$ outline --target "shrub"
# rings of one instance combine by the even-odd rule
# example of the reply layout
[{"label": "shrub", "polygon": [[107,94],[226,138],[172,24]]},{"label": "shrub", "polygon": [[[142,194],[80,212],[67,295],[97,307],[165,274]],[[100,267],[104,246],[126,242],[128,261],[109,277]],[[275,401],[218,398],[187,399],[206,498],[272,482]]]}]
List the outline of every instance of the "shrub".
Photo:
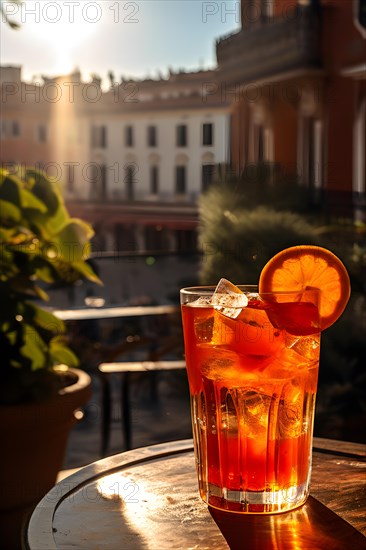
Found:
[{"label": "shrub", "polygon": [[312,226],[300,214],[284,211],[279,211],[263,206],[251,210],[244,208],[237,192],[223,187],[214,187],[202,197],[200,203],[200,216],[201,220],[200,237],[200,246],[203,252],[202,270],[200,275],[202,284],[215,284],[221,277],[225,277],[238,284],[256,284],[261,270],[265,264],[274,254],[287,247],[303,244],[318,244],[318,239]]}]

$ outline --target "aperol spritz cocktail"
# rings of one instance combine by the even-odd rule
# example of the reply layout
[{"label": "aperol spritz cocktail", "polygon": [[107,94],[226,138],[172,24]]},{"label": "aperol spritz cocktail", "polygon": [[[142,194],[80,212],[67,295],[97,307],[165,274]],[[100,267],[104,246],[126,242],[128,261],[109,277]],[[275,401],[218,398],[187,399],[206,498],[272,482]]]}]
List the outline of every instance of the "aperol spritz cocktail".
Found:
[{"label": "aperol spritz cocktail", "polygon": [[298,506],[306,500],[309,488],[314,409],[318,375],[320,336],[318,317],[318,292],[314,290],[307,291],[298,298],[295,293],[259,294],[255,288],[240,288],[244,302],[221,301],[225,294],[215,293],[213,287],[182,289],[181,295],[187,369],[190,386],[193,430],[200,494],[204,501],[217,508],[238,512],[269,513],[285,511]]}]

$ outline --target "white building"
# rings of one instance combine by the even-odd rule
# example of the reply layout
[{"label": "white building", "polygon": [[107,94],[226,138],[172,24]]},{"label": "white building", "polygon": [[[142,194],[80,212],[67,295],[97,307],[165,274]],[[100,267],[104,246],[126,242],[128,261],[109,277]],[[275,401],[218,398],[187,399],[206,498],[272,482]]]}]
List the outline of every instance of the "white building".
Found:
[{"label": "white building", "polygon": [[100,101],[93,104],[83,113],[85,138],[87,163],[94,166],[96,174],[90,165],[79,180],[92,185],[75,186],[69,190],[69,195],[85,199],[93,198],[135,200],[191,200],[196,198],[209,181],[213,165],[227,162],[229,151],[230,118],[228,105],[210,101],[210,97],[203,94],[215,75],[213,71],[195,73],[180,73],[159,81],[130,81],[122,83],[100,97]]},{"label": "white building", "polygon": [[[104,92],[97,77],[88,83],[82,82],[79,73],[55,79],[44,78],[41,85],[19,83],[19,69],[13,70],[18,83],[11,83],[11,71],[7,67],[2,79],[2,105],[5,120],[9,110],[13,119],[17,103],[22,106],[22,119],[17,123],[24,126],[36,109],[47,114],[48,120],[44,138],[46,143],[42,159],[38,148],[33,160],[32,155],[35,145],[21,139],[21,130],[18,143],[10,144],[5,135],[0,159],[2,163],[17,162],[40,164],[61,183],[69,207],[74,214],[89,220],[95,226],[99,241],[98,246],[103,249],[184,248],[193,244],[194,236],[188,236],[197,227],[197,197],[211,184],[215,165],[229,162],[230,128],[230,104],[216,95],[208,93],[215,83],[216,71],[206,71],[170,73],[168,79],[123,81]],[[22,149],[27,151],[27,158],[20,158]]]}]

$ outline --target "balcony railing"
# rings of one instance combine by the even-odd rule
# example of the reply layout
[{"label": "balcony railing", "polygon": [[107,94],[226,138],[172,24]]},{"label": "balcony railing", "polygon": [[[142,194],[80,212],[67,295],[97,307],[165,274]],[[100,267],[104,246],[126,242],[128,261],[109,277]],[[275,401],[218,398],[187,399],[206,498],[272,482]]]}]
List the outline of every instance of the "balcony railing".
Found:
[{"label": "balcony railing", "polygon": [[306,68],[319,68],[321,64],[320,35],[320,22],[319,11],[313,6],[299,6],[290,13],[263,21],[254,27],[245,28],[218,41],[216,47],[219,70],[219,77],[221,81],[239,84],[251,82],[289,71]]}]

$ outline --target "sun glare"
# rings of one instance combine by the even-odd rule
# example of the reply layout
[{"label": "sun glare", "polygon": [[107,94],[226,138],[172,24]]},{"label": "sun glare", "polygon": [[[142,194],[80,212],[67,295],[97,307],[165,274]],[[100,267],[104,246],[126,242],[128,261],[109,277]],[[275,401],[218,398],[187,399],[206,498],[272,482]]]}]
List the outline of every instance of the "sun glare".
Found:
[{"label": "sun glare", "polygon": [[[27,2],[28,16],[26,18],[27,13],[23,14],[24,24],[23,28],[27,30],[30,35],[46,48],[52,58],[53,73],[66,73],[71,71],[75,65],[75,53],[92,35],[96,30],[100,17],[97,8],[98,4],[96,2],[90,3],[88,11],[86,11],[81,3],[77,2],[72,6],[71,2],[64,2],[60,3],[52,2],[44,4],[40,2]],[[32,3],[33,7],[34,12],[32,12]]]}]

